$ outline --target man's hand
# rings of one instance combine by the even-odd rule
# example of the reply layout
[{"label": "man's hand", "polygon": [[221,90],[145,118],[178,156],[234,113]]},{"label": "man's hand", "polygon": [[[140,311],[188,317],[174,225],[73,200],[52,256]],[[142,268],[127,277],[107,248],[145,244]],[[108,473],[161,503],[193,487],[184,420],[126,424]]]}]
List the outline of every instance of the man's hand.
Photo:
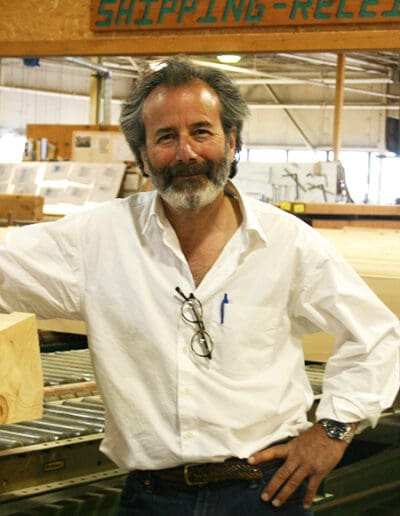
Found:
[{"label": "man's hand", "polygon": [[284,462],[265,488],[261,497],[266,501],[271,500],[274,506],[281,506],[287,499],[300,485],[307,478],[308,484],[303,504],[305,508],[309,508],[320,484],[323,479],[336,465],[342,457],[347,447],[347,442],[329,438],[320,424],[316,424],[307,431],[285,444],[273,446],[252,455],[249,459],[249,464],[257,464],[275,459],[284,459]]}]

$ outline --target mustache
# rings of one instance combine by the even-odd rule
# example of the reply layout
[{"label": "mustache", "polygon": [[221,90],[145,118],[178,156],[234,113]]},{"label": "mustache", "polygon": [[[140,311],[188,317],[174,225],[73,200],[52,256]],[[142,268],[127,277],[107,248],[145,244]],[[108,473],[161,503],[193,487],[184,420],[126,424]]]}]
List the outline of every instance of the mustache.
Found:
[{"label": "mustache", "polygon": [[162,173],[167,183],[178,177],[183,177],[199,175],[204,175],[211,179],[214,167],[212,160],[207,160],[202,163],[193,163],[187,164],[179,163],[173,166],[167,166],[162,169]]}]

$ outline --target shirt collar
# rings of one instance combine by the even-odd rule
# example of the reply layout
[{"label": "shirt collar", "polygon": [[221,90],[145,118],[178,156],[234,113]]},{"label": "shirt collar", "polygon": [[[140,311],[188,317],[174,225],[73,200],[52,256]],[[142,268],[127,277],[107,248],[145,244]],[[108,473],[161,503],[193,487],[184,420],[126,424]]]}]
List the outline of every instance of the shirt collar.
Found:
[{"label": "shirt collar", "polygon": [[166,218],[159,194],[155,190],[151,192],[152,196],[146,217],[143,225],[142,234],[145,234],[150,228],[151,224],[156,223],[161,230],[168,222]]},{"label": "shirt collar", "polygon": [[233,195],[237,200],[243,217],[242,224],[242,228],[249,238],[253,236],[260,241],[267,245],[268,241],[267,236],[259,221],[254,208],[254,200],[243,195],[237,186],[233,182],[229,180],[226,186],[225,190],[229,195]]},{"label": "shirt collar", "polygon": [[[243,234],[247,234],[249,238],[254,235],[257,239],[261,241],[266,245],[268,241],[265,233],[256,215],[252,199],[244,196],[236,185],[230,180],[229,180],[225,187],[225,192],[229,195],[233,196],[238,202],[242,215],[242,228]],[[154,190],[145,222],[142,230],[142,234],[146,233],[149,229],[151,224],[156,223],[160,229],[165,228],[169,223],[166,217],[159,194]]]}]

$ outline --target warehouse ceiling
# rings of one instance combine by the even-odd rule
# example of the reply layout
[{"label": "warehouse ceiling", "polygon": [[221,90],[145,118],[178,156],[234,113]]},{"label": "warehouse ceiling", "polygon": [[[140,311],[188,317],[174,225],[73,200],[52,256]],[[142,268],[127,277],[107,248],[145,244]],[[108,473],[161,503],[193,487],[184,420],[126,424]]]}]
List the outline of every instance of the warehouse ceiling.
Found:
[{"label": "warehouse ceiling", "polygon": [[[191,56],[197,64],[212,66],[225,70],[235,81],[242,85],[268,84],[273,85],[289,85],[305,83],[327,87],[335,87],[336,76],[337,54],[333,53],[273,53],[269,54],[252,54],[242,55],[239,63],[232,65],[218,63],[217,55],[197,56]],[[345,83],[359,86],[367,92],[372,84],[385,84],[389,85],[398,83],[400,63],[400,52],[377,51],[373,52],[347,52],[345,63]],[[102,59],[102,64],[117,73],[127,73],[133,76],[137,74],[140,68],[157,63],[162,57],[136,58],[128,56],[108,58]],[[389,87],[387,92],[390,96]]]},{"label": "warehouse ceiling", "polygon": [[[300,79],[313,79],[334,77],[337,58],[336,53],[273,53],[269,54],[246,54],[241,56],[241,60],[236,65],[224,65],[218,63],[217,55],[197,56],[192,56],[192,60],[202,63],[221,67],[234,77],[239,78],[266,77],[284,77]],[[377,51],[375,52],[353,52],[347,53],[346,71],[354,75],[384,75],[398,68],[400,63],[400,52]],[[106,58],[101,61],[116,70],[125,70],[133,72],[145,63],[158,62],[163,57],[136,58],[129,56]]]},{"label": "warehouse ceiling", "polygon": [[[254,86],[262,84],[274,86],[305,84],[327,88],[335,88],[337,55],[333,53],[291,53],[243,54],[239,63],[232,65],[219,63],[216,55],[190,56],[197,64],[212,66],[225,70],[235,81],[244,86]],[[400,52],[380,51],[359,52],[347,52],[345,63],[345,80],[347,91],[352,91],[367,95],[371,91],[373,96],[386,98],[389,103],[398,102],[397,91],[400,75]],[[138,73],[140,69],[155,65],[164,58],[160,56],[143,57],[127,56],[97,58],[96,62],[100,67],[108,70],[116,77],[134,78]],[[40,59],[40,65],[43,69],[49,66],[76,67],[87,67],[88,72],[92,71],[89,67],[94,61],[87,58],[77,58],[46,58]],[[12,66],[17,61],[22,61],[12,58],[3,58],[1,62],[3,67]],[[377,84],[382,85],[379,89],[379,93],[375,95],[372,87]],[[247,92],[250,96],[250,102],[252,89],[248,88]],[[0,85],[6,85],[0,77]]]},{"label": "warehouse ceiling", "polygon": [[[221,64],[217,59],[217,55],[195,55],[190,58],[198,64],[212,66],[225,70],[239,86],[253,113],[245,135],[248,145],[287,146],[305,146],[309,148],[329,148],[332,141],[333,113],[335,106],[335,96],[338,55],[334,52],[288,53],[245,54],[237,64]],[[91,84],[90,79],[95,75],[110,79],[113,105],[116,109],[129,92],[132,82],[142,69],[155,66],[164,58],[160,56],[139,57],[135,56],[95,57],[68,57],[40,58],[37,68],[24,66],[22,59],[4,58],[0,60],[0,90],[22,94],[26,105],[30,94],[41,94],[43,99],[58,98],[69,99],[88,98]],[[343,146],[355,148],[383,149],[383,135],[386,116],[399,118],[400,108],[400,51],[353,51],[345,54],[344,94]],[[32,120],[22,113],[16,126],[20,128],[26,123],[71,123],[71,118],[53,114],[50,100],[47,100],[48,110],[35,100],[36,109]],[[47,119],[41,122],[40,114],[47,110]]]}]

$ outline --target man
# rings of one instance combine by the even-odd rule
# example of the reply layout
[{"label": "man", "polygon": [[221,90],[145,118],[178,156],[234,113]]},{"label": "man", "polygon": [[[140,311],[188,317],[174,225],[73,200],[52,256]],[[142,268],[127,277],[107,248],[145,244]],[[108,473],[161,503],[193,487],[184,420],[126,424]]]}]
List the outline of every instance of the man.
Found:
[{"label": "man", "polygon": [[[106,409],[106,431],[101,450],[120,466],[131,471],[121,498],[120,515],[225,515],[312,514],[310,507],[321,479],[339,462],[354,432],[376,423],[382,410],[391,405],[399,385],[399,323],[330,245],[309,226],[272,206],[243,197],[230,180],[236,172],[236,156],[241,147],[241,129],[248,110],[238,90],[222,72],[194,66],[184,58],[171,58],[139,80],[122,110],[121,126],[143,172],[151,177],[157,191],[142,193],[54,222],[35,225],[12,233],[0,255],[0,305],[3,310],[33,311],[43,318],[66,317],[85,320],[94,368]],[[306,413],[314,399],[305,371],[301,342],[303,334],[321,330],[336,335],[336,351],[327,365],[323,396],[318,408],[316,425],[307,421]]]}]

